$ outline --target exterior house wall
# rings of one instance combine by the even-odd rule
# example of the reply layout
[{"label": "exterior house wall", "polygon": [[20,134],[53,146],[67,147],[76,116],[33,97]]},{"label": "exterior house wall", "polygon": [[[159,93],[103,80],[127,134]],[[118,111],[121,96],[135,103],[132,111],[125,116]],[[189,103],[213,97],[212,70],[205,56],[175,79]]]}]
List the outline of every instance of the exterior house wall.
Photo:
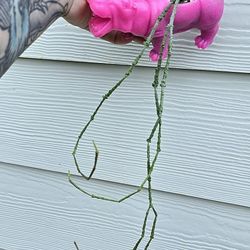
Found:
[{"label": "exterior house wall", "polygon": [[[67,170],[76,174],[71,153],[78,134],[102,96],[123,74],[140,49],[140,45],[115,46],[94,38],[89,34],[58,20],[33,46],[29,48],[1,80],[0,91],[0,250],[63,250],[74,249],[73,242],[77,241],[81,249],[92,250],[129,250],[138,238],[146,207],[147,198],[145,191],[120,205],[91,199],[81,194],[67,182]],[[177,250],[249,250],[250,246],[250,115],[250,42],[250,5],[247,0],[228,0],[225,4],[225,13],[220,31],[213,46],[205,51],[200,51],[193,46],[195,31],[177,35],[171,72],[167,88],[164,114],[162,151],[153,178],[155,202],[159,215],[156,237],[150,249]],[[95,140],[100,150],[100,158],[94,180],[87,182],[75,175],[73,179],[90,191],[119,197],[134,190],[144,178],[146,158],[146,139],[152,126],[155,113],[152,87],[153,65],[145,56],[133,74],[105,105],[84,138],[79,159],[86,171],[93,163],[93,151],[91,140]]]}]

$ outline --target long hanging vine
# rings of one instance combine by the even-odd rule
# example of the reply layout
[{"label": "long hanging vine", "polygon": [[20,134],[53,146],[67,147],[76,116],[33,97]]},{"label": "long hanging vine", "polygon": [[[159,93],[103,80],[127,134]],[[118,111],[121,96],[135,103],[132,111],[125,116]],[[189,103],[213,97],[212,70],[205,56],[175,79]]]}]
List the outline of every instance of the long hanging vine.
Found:
[{"label": "long hanging vine", "polygon": [[[144,44],[144,46],[140,53],[135,59],[132,64],[122,78],[105,94],[79,135],[73,151],[73,156],[77,171],[85,180],[90,180],[94,173],[95,172],[98,159],[99,151],[94,141],[95,155],[94,164],[89,175],[85,175],[81,170],[76,156],[80,141],[89,126],[93,121],[99,110],[103,104],[124,81],[129,77],[140,60],[145,51],[149,46],[158,26],[162,20],[170,10],[172,11],[169,23],[166,28],[160,49],[160,53],[157,65],[155,69],[153,85],[152,83],[154,93],[157,118],[147,140],[147,175],[138,188],[133,192],[119,199],[115,199],[108,197],[101,196],[93,194],[85,190],[75,183],[72,179],[70,171],[68,173],[68,177],[69,181],[73,186],[86,195],[92,198],[113,202],[120,203],[141,191],[147,183],[148,199],[148,207],[146,211],[140,237],[132,249],[137,250],[145,236],[146,228],[150,212],[153,211],[154,219],[151,227],[149,239],[144,249],[147,250],[154,238],[157,219],[157,212],[154,206],[153,202],[151,176],[156,164],[161,148],[162,120],[164,101],[164,97],[165,89],[168,77],[171,54],[172,54],[174,26],[174,22],[178,4],[187,1],[185,0],[172,0],[161,13]],[[151,154],[151,142],[155,136],[157,141],[155,152],[152,158]],[[168,55],[164,66],[163,62],[163,51],[166,46],[168,46]],[[80,249],[75,241],[74,243],[76,250]],[[161,78],[160,73],[163,67],[163,73]]]}]

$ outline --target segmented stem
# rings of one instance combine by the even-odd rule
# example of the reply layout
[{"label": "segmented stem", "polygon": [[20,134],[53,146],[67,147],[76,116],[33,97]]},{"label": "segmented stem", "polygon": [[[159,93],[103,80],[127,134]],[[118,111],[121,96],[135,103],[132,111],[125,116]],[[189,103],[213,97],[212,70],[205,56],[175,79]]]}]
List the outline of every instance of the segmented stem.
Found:
[{"label": "segmented stem", "polygon": [[[86,195],[92,198],[119,203],[124,201],[134,195],[140,192],[144,187],[147,182],[148,184],[148,208],[145,214],[143,225],[142,224],[141,236],[133,247],[133,250],[137,250],[145,236],[146,229],[150,213],[151,210],[154,216],[149,239],[146,244],[144,250],[148,249],[153,239],[154,239],[157,219],[157,212],[154,207],[153,202],[151,175],[155,167],[161,148],[162,115],[163,111],[165,89],[169,71],[170,60],[172,53],[173,43],[174,23],[177,7],[181,0],[172,0],[168,6],[166,7],[157,20],[150,34],[144,44],[144,46],[140,53],[135,59],[132,64],[124,75],[122,79],[117,82],[103,97],[101,101],[91,116],[88,122],[84,127],[79,135],[73,151],[73,156],[78,173],[87,180],[91,179],[96,169],[99,152],[95,143],[93,142],[95,150],[95,156],[94,165],[89,175],[87,176],[81,172],[76,156],[80,141],[83,135],[91,123],[95,118],[96,115],[103,104],[122,83],[129,77],[140,60],[143,54],[150,43],[159,24],[169,10],[174,5],[170,19],[169,25],[166,28],[162,41],[159,58],[155,72],[153,85],[157,118],[153,127],[147,140],[147,175],[138,188],[133,192],[119,199],[115,199],[107,197],[95,195],[81,188],[72,180],[70,172],[68,172],[68,177],[69,181],[73,186]],[[162,58],[165,46],[168,46],[168,54],[165,66],[164,65],[162,78],[159,84],[160,73],[163,61]],[[151,162],[151,143],[157,131],[157,138],[155,154]],[[76,242],[74,242],[76,249],[79,250]],[[160,86],[160,94],[157,92]]]}]

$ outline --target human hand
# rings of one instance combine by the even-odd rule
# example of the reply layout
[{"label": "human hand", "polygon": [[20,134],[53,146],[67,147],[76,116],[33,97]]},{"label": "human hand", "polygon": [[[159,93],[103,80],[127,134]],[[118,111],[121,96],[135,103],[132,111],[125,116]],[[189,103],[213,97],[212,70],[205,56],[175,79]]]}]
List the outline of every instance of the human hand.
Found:
[{"label": "human hand", "polygon": [[[66,12],[64,16],[65,20],[67,21],[73,25],[80,27],[80,28],[88,30],[88,23],[92,15],[92,13],[86,0],[68,0],[68,6]],[[126,44],[130,42],[134,41],[138,43],[143,43],[145,38],[137,37],[129,33],[124,33],[117,31],[113,31],[101,38],[112,43],[117,44]]]}]

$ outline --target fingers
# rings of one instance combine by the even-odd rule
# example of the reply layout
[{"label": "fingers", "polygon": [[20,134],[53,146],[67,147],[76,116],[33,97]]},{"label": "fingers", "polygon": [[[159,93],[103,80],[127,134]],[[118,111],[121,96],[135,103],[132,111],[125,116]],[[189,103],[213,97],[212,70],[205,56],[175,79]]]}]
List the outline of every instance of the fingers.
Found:
[{"label": "fingers", "polygon": [[117,31],[113,31],[103,37],[101,38],[112,43],[116,44],[120,44],[120,45],[129,43],[133,41],[138,42],[136,43],[144,44],[142,43],[146,40],[144,38],[135,36],[133,34],[129,33],[124,33]]},{"label": "fingers", "polygon": [[103,37],[101,38],[115,44],[125,44],[129,43],[133,41],[133,35],[129,33],[124,33],[117,31],[113,31]]},{"label": "fingers", "polygon": [[143,44],[145,42],[145,38],[141,37],[134,36],[133,41],[137,42],[135,43]]}]

